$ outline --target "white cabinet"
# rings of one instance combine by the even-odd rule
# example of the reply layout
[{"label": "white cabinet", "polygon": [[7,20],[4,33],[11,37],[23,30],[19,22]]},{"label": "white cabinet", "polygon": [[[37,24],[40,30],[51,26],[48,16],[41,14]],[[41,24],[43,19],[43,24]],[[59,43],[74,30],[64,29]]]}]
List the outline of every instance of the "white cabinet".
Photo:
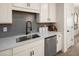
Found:
[{"label": "white cabinet", "polygon": [[[44,40],[45,39],[41,38],[39,40],[28,45],[31,46],[29,48],[30,56],[44,56]],[[41,39],[43,40],[40,40]]]},{"label": "white cabinet", "polygon": [[40,11],[40,3],[30,3],[30,9],[31,9],[35,10]]},{"label": "white cabinet", "polygon": [[44,39],[42,40],[39,39],[39,40],[26,44],[23,45],[15,48],[13,48],[13,55],[16,56],[44,56]]},{"label": "white cabinet", "polygon": [[39,45],[32,47],[34,48],[30,48],[30,56],[44,56],[44,43],[40,44],[37,44]]},{"label": "white cabinet", "polygon": [[40,18],[38,21],[40,23],[47,23],[56,22],[56,4],[54,3],[48,3],[50,4],[46,3],[41,3]]},{"label": "white cabinet", "polygon": [[12,56],[12,49],[7,49],[9,50],[0,51],[0,56]]},{"label": "white cabinet", "polygon": [[35,41],[31,42],[30,42],[26,44],[21,45],[14,48],[2,51],[0,51],[0,56],[44,56],[44,39],[40,38]]},{"label": "white cabinet", "polygon": [[57,52],[61,51],[62,49],[62,36],[59,32],[57,35]]},{"label": "white cabinet", "polygon": [[40,11],[40,3],[15,3],[11,4],[13,5],[13,10],[21,11],[30,12],[39,13]]},{"label": "white cabinet", "polygon": [[13,6],[17,7],[26,8],[26,3],[14,3]]},{"label": "white cabinet", "polygon": [[41,11],[40,9],[41,13],[40,11],[40,17],[39,22],[43,22],[41,23],[49,21],[48,20],[48,4],[47,3],[43,3],[42,5],[41,3]]},{"label": "white cabinet", "polygon": [[56,22],[56,4],[54,3],[49,3],[49,7],[48,10],[49,8],[49,12],[48,19],[49,17],[49,22]]},{"label": "white cabinet", "polygon": [[0,24],[12,24],[12,13],[11,4],[7,3],[0,3]]},{"label": "white cabinet", "polygon": [[17,47],[13,48],[13,55],[16,56],[25,56],[26,54],[26,45],[24,45]]}]

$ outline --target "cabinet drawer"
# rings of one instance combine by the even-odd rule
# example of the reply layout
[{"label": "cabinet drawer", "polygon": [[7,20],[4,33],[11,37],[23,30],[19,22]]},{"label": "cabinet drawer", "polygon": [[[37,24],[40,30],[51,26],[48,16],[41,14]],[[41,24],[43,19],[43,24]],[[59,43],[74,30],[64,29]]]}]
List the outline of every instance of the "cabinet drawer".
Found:
[{"label": "cabinet drawer", "polygon": [[12,49],[10,49],[8,50],[0,51],[0,56],[12,56]]},{"label": "cabinet drawer", "polygon": [[39,44],[43,45],[44,43],[44,39],[41,40],[41,39],[38,40],[33,42],[29,44],[28,45],[27,49],[30,45],[31,48],[35,46],[38,46]]},{"label": "cabinet drawer", "polygon": [[40,5],[41,7],[40,3],[30,3],[30,9],[31,9],[35,10],[40,11]]},{"label": "cabinet drawer", "polygon": [[44,56],[44,45],[39,44],[39,45],[33,48],[34,50],[35,55],[33,56]]},{"label": "cabinet drawer", "polygon": [[26,51],[24,50],[25,51],[16,52],[18,53],[13,53],[13,56],[26,56]]},{"label": "cabinet drawer", "polygon": [[44,56],[44,42],[41,43],[36,45],[34,45],[28,49],[27,48],[27,52],[30,52],[28,53],[30,54],[27,53],[27,55],[34,56]]},{"label": "cabinet drawer", "polygon": [[13,54],[15,54],[26,50],[26,46],[28,45],[23,45],[13,48]]},{"label": "cabinet drawer", "polygon": [[[41,55],[42,54],[43,55],[44,54],[43,49],[44,49],[44,39],[42,39],[40,38],[39,40],[33,41],[28,43],[28,44],[26,44],[13,48],[13,54],[14,56],[31,56],[31,51],[33,50],[34,51],[36,49],[37,52],[34,53],[37,55],[38,54],[38,55]],[[38,49],[40,49],[38,50]],[[40,52],[39,51],[40,50]],[[42,52],[41,52],[42,51]],[[39,53],[40,53],[40,54]]]},{"label": "cabinet drawer", "polygon": [[26,7],[26,3],[13,3],[12,5],[15,7],[27,8]]}]

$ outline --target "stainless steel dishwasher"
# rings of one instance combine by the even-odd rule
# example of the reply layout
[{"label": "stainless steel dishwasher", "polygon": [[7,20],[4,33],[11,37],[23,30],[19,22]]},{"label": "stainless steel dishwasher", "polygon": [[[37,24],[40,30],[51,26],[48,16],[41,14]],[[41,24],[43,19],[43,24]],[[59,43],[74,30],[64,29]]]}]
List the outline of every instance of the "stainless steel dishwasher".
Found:
[{"label": "stainless steel dishwasher", "polygon": [[56,55],[56,39],[57,39],[56,35],[55,35],[45,38],[45,51],[44,49],[45,53],[45,56],[52,56]]}]

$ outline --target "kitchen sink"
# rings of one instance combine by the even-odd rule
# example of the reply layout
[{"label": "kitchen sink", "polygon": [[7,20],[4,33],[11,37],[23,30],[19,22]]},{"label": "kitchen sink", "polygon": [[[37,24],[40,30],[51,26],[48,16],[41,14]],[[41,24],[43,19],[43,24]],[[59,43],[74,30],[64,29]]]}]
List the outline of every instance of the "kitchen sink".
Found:
[{"label": "kitchen sink", "polygon": [[33,39],[40,37],[38,34],[34,34],[32,35],[31,35],[20,37],[16,39],[16,42],[20,42]]}]

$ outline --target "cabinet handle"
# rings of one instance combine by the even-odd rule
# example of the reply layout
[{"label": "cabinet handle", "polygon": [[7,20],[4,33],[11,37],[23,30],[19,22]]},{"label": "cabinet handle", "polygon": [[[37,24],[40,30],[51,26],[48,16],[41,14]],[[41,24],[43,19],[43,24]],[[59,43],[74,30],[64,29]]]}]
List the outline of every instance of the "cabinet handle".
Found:
[{"label": "cabinet handle", "polygon": [[59,36],[60,38],[60,35]]},{"label": "cabinet handle", "polygon": [[34,56],[34,52],[33,50],[33,54]]},{"label": "cabinet handle", "polygon": [[33,56],[34,55],[34,51],[31,51],[30,54],[30,56]]},{"label": "cabinet handle", "polygon": [[70,40],[73,41],[73,39]]},{"label": "cabinet handle", "polygon": [[69,32],[69,30],[66,31]]},{"label": "cabinet handle", "polygon": [[27,7],[30,7],[30,3],[27,3]]},{"label": "cabinet handle", "polygon": [[58,40],[56,40],[57,45],[58,44]]},{"label": "cabinet handle", "polygon": [[46,39],[49,41],[51,39]]},{"label": "cabinet handle", "polygon": [[32,52],[30,52],[30,56],[32,56]]},{"label": "cabinet handle", "polygon": [[48,21],[50,21],[50,18],[48,18]]}]

